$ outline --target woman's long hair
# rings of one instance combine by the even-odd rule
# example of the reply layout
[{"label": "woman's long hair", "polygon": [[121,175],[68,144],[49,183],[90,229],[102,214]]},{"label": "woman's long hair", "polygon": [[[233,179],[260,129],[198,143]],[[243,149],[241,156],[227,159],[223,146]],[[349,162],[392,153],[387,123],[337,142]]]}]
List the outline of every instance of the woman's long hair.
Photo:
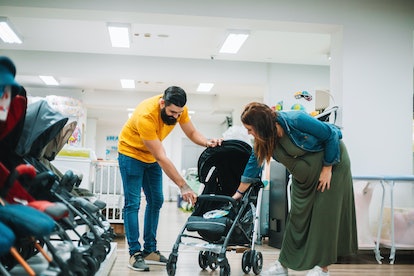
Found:
[{"label": "woman's long hair", "polygon": [[272,156],[275,147],[275,143],[277,138],[276,119],[277,113],[272,109],[268,106],[264,104],[256,102],[252,102],[245,106],[245,108],[241,115],[241,120],[243,124],[251,126],[256,134],[254,142],[254,150],[259,164],[262,164],[265,160],[269,162]]}]

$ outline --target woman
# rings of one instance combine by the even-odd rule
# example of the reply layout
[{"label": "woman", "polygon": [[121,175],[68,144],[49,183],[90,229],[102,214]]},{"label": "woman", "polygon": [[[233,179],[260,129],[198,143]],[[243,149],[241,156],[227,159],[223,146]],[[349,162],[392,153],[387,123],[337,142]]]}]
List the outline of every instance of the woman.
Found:
[{"label": "woman", "polygon": [[350,161],[345,146],[341,140],[342,136],[341,131],[334,125],[322,122],[301,111],[276,112],[266,105],[254,102],[247,105],[242,113],[241,120],[244,126],[254,138],[254,146],[252,154],[246,166],[238,190],[232,197],[236,199],[241,198],[244,192],[260,175],[262,164],[272,158],[283,164],[292,176],[291,199],[291,208],[286,226],[279,259],[271,268],[262,275],[288,275],[288,268],[295,270],[310,270],[307,275],[329,275],[328,266],[336,262],[338,256],[345,256],[355,253],[358,249],[352,177],[350,167]]}]

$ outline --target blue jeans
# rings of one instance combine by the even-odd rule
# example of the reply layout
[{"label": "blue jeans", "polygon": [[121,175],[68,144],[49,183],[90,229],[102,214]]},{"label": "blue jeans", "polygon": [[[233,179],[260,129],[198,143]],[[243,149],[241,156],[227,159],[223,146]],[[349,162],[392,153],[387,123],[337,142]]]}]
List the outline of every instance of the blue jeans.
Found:
[{"label": "blue jeans", "polygon": [[[162,185],[162,172],[161,168],[157,162],[151,163],[146,163],[119,153],[118,161],[124,189],[125,202],[123,210],[123,214],[125,231],[129,248],[129,254],[132,255],[138,251],[143,251],[149,253],[157,250],[157,242],[156,237],[158,225],[160,210],[164,201]],[[138,213],[140,208],[141,198],[141,189],[143,190],[146,200],[146,205],[144,217],[143,238],[144,242],[142,250],[139,240],[140,237]]]}]

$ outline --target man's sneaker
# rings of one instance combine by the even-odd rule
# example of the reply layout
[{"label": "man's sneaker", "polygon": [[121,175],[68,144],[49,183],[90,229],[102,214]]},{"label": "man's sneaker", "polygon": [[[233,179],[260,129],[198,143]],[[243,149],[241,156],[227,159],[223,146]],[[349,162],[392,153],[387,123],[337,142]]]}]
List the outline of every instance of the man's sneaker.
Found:
[{"label": "man's sneaker", "polygon": [[267,270],[260,274],[261,275],[273,275],[284,276],[288,275],[288,270],[287,268],[282,266],[279,261],[276,261],[273,266],[272,266]]},{"label": "man's sneaker", "polygon": [[147,265],[146,264],[144,260],[141,252],[136,252],[135,254],[130,257],[128,267],[131,269],[138,271],[149,271],[149,266]]},{"label": "man's sneaker", "polygon": [[305,275],[310,276],[329,276],[329,271],[325,272],[323,271],[321,267],[317,266],[316,266]]},{"label": "man's sneaker", "polygon": [[158,251],[156,251],[149,253],[143,253],[143,256],[146,264],[151,264],[166,265],[168,261],[169,260],[165,257],[157,250]]}]

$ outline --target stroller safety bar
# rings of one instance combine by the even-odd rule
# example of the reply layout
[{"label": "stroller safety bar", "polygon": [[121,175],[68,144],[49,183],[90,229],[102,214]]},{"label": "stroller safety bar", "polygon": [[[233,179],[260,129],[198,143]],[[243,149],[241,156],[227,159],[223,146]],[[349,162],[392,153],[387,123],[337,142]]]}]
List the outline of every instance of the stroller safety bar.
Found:
[{"label": "stroller safety bar", "polygon": [[200,202],[207,201],[212,202],[210,201],[219,202],[231,202],[231,203],[234,207],[237,206],[237,201],[230,196],[223,195],[209,194],[202,194],[201,196],[200,194],[197,201]]}]

